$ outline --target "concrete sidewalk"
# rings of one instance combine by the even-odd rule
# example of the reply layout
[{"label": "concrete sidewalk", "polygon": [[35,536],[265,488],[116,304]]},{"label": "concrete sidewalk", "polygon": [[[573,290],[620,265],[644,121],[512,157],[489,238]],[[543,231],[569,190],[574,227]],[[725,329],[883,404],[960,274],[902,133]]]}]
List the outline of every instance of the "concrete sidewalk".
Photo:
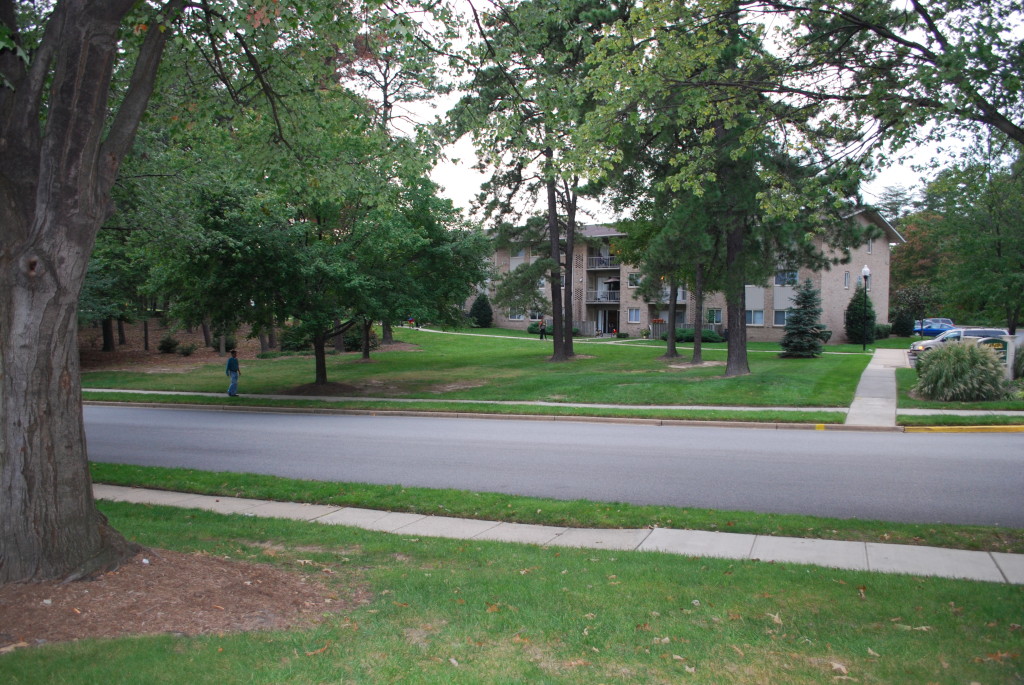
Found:
[{"label": "concrete sidewalk", "polygon": [[438,537],[599,549],[661,552],[688,556],[803,564],[850,570],[932,576],[1024,585],[1024,555],[887,544],[821,540],[660,528],[631,530],[566,528],[382,511],[356,508],[278,502],[152,490],[97,484],[93,491],[98,499],[209,510],[217,513],[279,518],[348,526],[408,536]]},{"label": "concrete sidewalk", "polygon": [[892,427],[896,425],[897,393],[895,369],[909,367],[906,351],[898,349],[876,349],[871,360],[862,375],[846,418],[846,425],[882,427]]}]

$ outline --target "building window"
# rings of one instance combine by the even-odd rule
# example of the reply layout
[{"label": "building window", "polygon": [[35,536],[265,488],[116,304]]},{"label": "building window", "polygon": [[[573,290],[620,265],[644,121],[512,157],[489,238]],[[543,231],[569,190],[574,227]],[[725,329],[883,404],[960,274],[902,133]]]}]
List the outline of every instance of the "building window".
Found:
[{"label": "building window", "polygon": [[774,285],[779,286],[795,286],[797,283],[797,271],[793,270],[781,270],[776,272]]},{"label": "building window", "polygon": [[508,319],[512,321],[520,321],[524,320],[524,313],[520,312],[509,311],[508,315]]},{"label": "building window", "polygon": [[774,326],[785,326],[787,321],[789,310],[776,310],[774,313]]},{"label": "building window", "polygon": [[844,273],[844,287],[845,289],[849,289],[851,279],[849,270]]},{"label": "building window", "polygon": [[537,311],[531,311],[529,314],[529,319],[532,321],[538,321],[544,319],[544,313]]},{"label": "building window", "polygon": [[628,287],[633,288],[639,287],[641,278],[640,273],[636,272],[631,272],[627,274],[627,283]]},{"label": "building window", "polygon": [[525,258],[525,248],[522,247],[517,249],[510,251],[510,256],[514,258]]},{"label": "building window", "polygon": [[746,310],[745,314],[746,318],[746,323],[749,325],[764,325],[764,314],[763,310]]},{"label": "building window", "polygon": [[874,240],[873,238],[868,240],[867,245],[867,254],[872,254],[873,252],[873,246]]},{"label": "building window", "polygon": [[722,324],[722,309],[718,308],[716,309],[706,309],[705,321],[706,323],[715,324]]},{"label": "building window", "polygon": [[628,314],[627,323],[640,323],[640,319],[641,317],[639,308],[628,308]]}]

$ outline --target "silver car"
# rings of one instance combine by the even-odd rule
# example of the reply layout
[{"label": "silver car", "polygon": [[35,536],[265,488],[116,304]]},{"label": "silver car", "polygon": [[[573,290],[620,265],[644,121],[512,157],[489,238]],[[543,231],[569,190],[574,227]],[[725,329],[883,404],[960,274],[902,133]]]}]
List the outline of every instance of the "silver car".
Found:
[{"label": "silver car", "polygon": [[913,343],[910,347],[909,356],[911,363],[915,362],[917,357],[927,351],[951,343],[958,343],[968,338],[982,338],[999,337],[1008,335],[1007,329],[981,328],[953,328],[931,339]]}]

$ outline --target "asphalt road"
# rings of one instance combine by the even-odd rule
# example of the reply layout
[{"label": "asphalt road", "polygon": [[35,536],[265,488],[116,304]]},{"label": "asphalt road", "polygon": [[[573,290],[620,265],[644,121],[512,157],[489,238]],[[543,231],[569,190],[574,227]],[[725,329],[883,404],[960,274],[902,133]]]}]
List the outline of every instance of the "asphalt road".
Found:
[{"label": "asphalt road", "polygon": [[1024,527],[1024,434],[916,434],[801,431],[631,425],[605,423],[287,414],[85,406],[85,419],[90,455],[94,461],[268,474],[295,478],[474,490],[554,498],[608,501],[926,523],[955,523]]}]

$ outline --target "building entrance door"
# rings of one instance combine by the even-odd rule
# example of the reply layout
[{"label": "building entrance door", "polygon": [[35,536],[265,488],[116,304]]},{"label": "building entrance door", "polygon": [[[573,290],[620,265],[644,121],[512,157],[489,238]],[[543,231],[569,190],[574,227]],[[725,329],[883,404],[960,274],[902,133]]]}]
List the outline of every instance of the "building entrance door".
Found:
[{"label": "building entrance door", "polygon": [[599,322],[599,327],[602,332],[606,334],[612,334],[618,331],[620,322],[620,313],[616,310],[606,310],[601,312],[601,316]]}]

